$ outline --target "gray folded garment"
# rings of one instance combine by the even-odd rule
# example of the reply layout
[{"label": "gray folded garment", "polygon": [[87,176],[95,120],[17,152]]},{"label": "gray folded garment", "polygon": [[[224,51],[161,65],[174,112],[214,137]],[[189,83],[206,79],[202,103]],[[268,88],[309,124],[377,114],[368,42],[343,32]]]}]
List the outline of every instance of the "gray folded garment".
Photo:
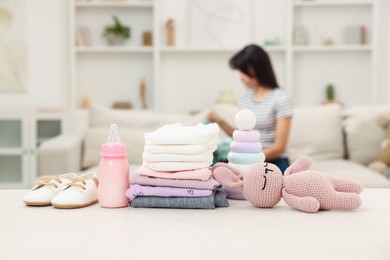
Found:
[{"label": "gray folded garment", "polygon": [[227,195],[225,191],[221,188],[217,188],[211,196],[203,197],[168,197],[146,196],[142,196],[134,198],[131,202],[131,206],[135,208],[168,208],[191,209],[213,209],[216,207],[228,207],[229,205],[227,199],[226,200]]}]

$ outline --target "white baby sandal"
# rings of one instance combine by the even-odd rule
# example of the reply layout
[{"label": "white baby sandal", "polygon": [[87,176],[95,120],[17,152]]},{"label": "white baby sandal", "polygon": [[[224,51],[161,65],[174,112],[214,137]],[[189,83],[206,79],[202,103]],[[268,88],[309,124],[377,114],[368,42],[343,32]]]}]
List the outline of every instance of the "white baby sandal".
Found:
[{"label": "white baby sandal", "polygon": [[62,191],[67,188],[72,178],[78,176],[74,173],[67,173],[61,175],[57,177],[53,176],[45,176],[40,179],[28,194],[25,195],[23,199],[24,203],[29,206],[51,206],[51,200],[58,194]]},{"label": "white baby sandal", "polygon": [[80,208],[92,205],[98,202],[97,195],[98,181],[94,172],[90,172],[85,174],[84,174],[77,177],[73,177],[67,188],[63,191],[53,198],[51,202],[54,207],[62,209],[67,209]]}]

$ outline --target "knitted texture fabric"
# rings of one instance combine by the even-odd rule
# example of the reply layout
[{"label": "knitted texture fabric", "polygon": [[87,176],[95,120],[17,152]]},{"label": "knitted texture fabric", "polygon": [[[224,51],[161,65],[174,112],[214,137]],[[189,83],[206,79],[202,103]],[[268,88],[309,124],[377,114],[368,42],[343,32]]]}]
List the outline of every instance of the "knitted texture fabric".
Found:
[{"label": "knitted texture fabric", "polygon": [[244,197],[255,206],[261,208],[267,208],[275,206],[282,196],[287,204],[294,208],[305,212],[314,213],[321,209],[324,210],[336,209],[345,210],[351,210],[359,208],[362,202],[359,196],[363,189],[362,185],[358,182],[351,180],[341,178],[337,178],[315,170],[310,170],[312,163],[312,159],[305,155],[300,157],[285,171],[284,178],[278,167],[270,163],[256,164],[250,167],[244,175],[238,170],[229,165],[221,163],[215,165],[212,169],[214,178],[223,185],[243,190]]},{"label": "knitted texture fabric", "polygon": [[238,169],[230,165],[222,163],[215,164],[212,169],[214,178],[222,185],[242,190],[244,197],[256,207],[269,208],[275,206],[280,201],[283,178],[281,173],[277,166],[269,163],[253,164],[255,165],[250,166],[244,176]]}]

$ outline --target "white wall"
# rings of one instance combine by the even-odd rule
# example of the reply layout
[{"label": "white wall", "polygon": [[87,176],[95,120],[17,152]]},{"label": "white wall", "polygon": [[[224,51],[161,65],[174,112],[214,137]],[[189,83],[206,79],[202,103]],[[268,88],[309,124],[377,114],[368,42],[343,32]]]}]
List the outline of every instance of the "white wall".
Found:
[{"label": "white wall", "polygon": [[[387,14],[386,16],[387,18],[387,25],[385,31],[386,32],[385,35],[387,36],[386,47],[387,45],[387,56],[385,53],[383,61],[384,61],[384,67],[383,72],[387,77],[387,81],[384,82],[385,86],[385,89],[387,89],[387,103],[390,103],[390,15],[389,17],[390,11],[390,1],[386,1],[387,6],[384,9]],[[387,57],[387,59],[386,60],[386,55]]]},{"label": "white wall", "polygon": [[64,16],[63,12],[62,1],[44,0],[33,0],[35,1],[24,0],[26,16],[27,46],[27,88],[26,92],[0,93],[0,110],[21,110],[35,108],[42,108],[63,107],[65,100],[63,83],[65,66],[63,59],[64,52],[63,29]]}]

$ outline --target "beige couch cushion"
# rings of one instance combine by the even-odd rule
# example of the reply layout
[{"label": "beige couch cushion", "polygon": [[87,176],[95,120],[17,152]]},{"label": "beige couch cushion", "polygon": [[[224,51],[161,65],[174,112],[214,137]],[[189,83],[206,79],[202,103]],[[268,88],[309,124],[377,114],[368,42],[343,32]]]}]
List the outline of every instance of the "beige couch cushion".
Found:
[{"label": "beige couch cushion", "polygon": [[390,188],[390,180],[378,173],[368,168],[361,164],[348,160],[344,160],[339,160],[314,161],[312,169],[324,172],[328,174],[333,176],[345,178],[355,180],[361,183],[364,188]]},{"label": "beige couch cushion", "polygon": [[163,113],[150,110],[146,110],[132,109],[128,110],[122,109],[114,109],[108,108],[96,103],[91,106],[90,110],[89,127],[109,127],[110,124],[114,123],[118,124],[119,127],[145,129],[156,129],[166,124],[181,122],[186,125],[190,125],[195,124],[204,120],[209,110],[205,110],[193,116],[182,114],[177,114]]},{"label": "beige couch cushion", "polygon": [[[105,128],[91,128],[87,129],[83,146],[83,154],[82,167],[87,168],[99,164],[100,158],[101,145],[106,142],[109,133],[109,129]],[[122,142],[126,143],[128,155],[127,157],[130,164],[142,164],[142,153],[144,145],[144,134],[148,129],[135,129],[123,128],[119,130],[119,134]]]},{"label": "beige couch cushion", "polygon": [[311,156],[315,160],[336,159],[340,159],[344,157],[344,152],[342,128],[341,117],[341,107],[337,105],[326,105],[308,108],[296,109],[295,108],[292,122],[292,126],[288,144],[289,156],[293,162],[299,155],[304,154]]},{"label": "beige couch cushion", "polygon": [[349,159],[366,165],[375,160],[379,155],[381,150],[380,145],[381,141],[385,139],[386,134],[385,129],[378,124],[377,119],[378,115],[383,112],[387,112],[390,113],[390,106],[368,106],[366,107],[359,107],[345,110],[343,114],[344,118],[343,124],[346,135],[346,145]]}]

